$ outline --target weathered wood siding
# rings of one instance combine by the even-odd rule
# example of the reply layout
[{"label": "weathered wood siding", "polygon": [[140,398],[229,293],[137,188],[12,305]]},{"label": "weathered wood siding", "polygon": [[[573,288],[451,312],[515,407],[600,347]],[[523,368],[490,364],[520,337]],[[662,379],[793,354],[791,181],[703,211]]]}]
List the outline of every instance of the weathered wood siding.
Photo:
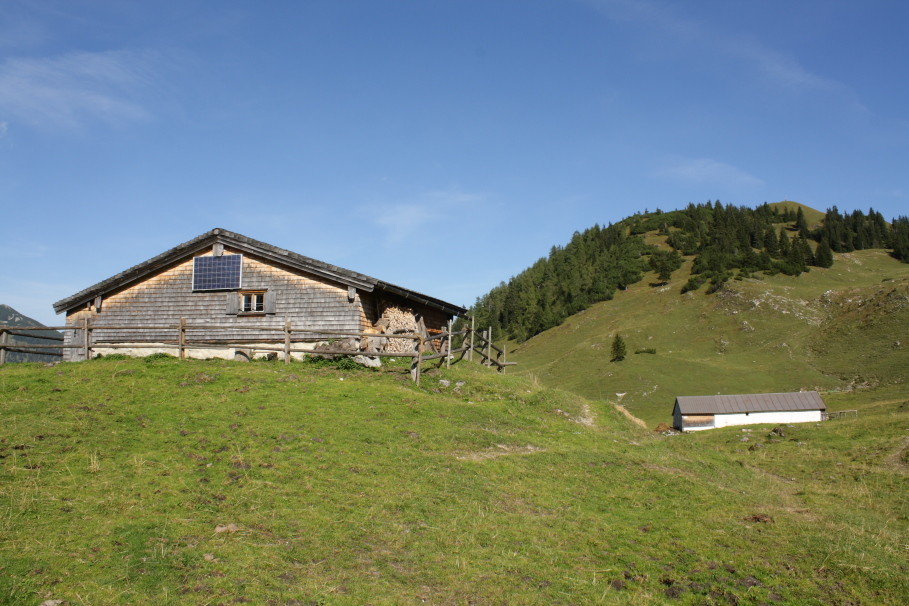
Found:
[{"label": "weathered wood siding", "polygon": [[714,428],[715,424],[715,415],[709,414],[702,415],[682,415],[682,425],[679,429],[688,430],[707,429]]},{"label": "weathered wood siding", "polygon": [[[206,324],[224,326],[264,326],[283,328],[285,315],[290,318],[295,329],[359,330],[364,316],[358,291],[350,301],[347,285],[333,284],[318,278],[288,271],[257,259],[247,254],[243,260],[242,290],[267,290],[276,294],[275,314],[229,315],[227,296],[238,297],[237,291],[192,292],[193,262],[190,258],[124,289],[103,298],[100,312],[84,310],[67,312],[67,323],[79,324],[86,313],[91,313],[92,342],[163,342],[176,340],[176,330],[104,330],[104,326],[176,325],[182,317],[191,325]],[[209,331],[189,330],[187,339],[242,339],[281,340],[275,332],[215,330]],[[67,359],[78,359],[82,353],[77,350],[66,350],[71,354]],[[74,331],[67,331],[67,339],[72,340]],[[306,335],[316,339],[319,335]]]},{"label": "weathered wood siding", "polygon": [[380,317],[381,311],[378,306],[378,299],[374,293],[368,293],[357,290],[357,294],[359,301],[358,309],[359,315],[359,330],[363,331],[367,331],[374,326]]},{"label": "weathered wood siding", "polygon": [[[444,312],[422,307],[399,297],[361,291],[314,276],[276,266],[246,253],[243,259],[241,290],[264,290],[275,294],[275,314],[229,314],[228,297],[239,297],[237,291],[192,292],[193,258],[188,258],[100,299],[100,311],[92,304],[87,308],[67,311],[67,324],[80,326],[85,316],[91,317],[93,343],[175,343],[177,336],[176,326],[183,317],[189,325],[270,327],[283,330],[285,317],[289,318],[294,329],[319,330],[364,331],[374,326],[387,306],[410,308],[421,315],[427,328],[440,330],[445,328],[449,318]],[[212,339],[229,340],[283,341],[283,337],[275,331],[228,330],[215,329],[207,330],[189,329],[186,334],[189,342]],[[65,331],[65,345],[82,343],[81,331]],[[64,349],[64,360],[82,359],[82,349]],[[115,327],[146,326],[171,326],[165,329],[105,329],[104,326]],[[306,339],[321,340],[336,337],[329,334],[306,334]],[[238,254],[226,247],[223,254]]]},{"label": "weathered wood siding", "polygon": [[447,330],[447,324],[450,318],[451,317],[438,310],[430,308],[420,308],[419,311],[421,312],[425,324],[428,329],[443,330]]}]

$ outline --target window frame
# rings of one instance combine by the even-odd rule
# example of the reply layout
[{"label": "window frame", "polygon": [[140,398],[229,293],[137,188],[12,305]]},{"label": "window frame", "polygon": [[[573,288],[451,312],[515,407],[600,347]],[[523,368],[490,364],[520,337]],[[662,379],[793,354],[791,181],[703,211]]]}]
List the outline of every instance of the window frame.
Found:
[{"label": "window frame", "polygon": [[[255,289],[257,290],[239,290],[237,293],[239,297],[238,315],[257,316],[266,314],[266,304],[267,290]],[[250,302],[249,309],[247,309],[247,302]]]}]

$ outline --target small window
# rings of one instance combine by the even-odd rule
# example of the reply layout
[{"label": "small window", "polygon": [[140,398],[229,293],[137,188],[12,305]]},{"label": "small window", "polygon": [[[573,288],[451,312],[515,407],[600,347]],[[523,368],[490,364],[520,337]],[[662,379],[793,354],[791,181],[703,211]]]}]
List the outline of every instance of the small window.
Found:
[{"label": "small window", "polygon": [[241,298],[240,313],[265,313],[265,292],[241,292],[240,295]]},{"label": "small window", "polygon": [[231,315],[257,315],[261,314],[274,315],[276,312],[276,293],[273,291],[261,290],[251,291],[247,291],[231,292],[227,293],[227,301],[226,314]]}]

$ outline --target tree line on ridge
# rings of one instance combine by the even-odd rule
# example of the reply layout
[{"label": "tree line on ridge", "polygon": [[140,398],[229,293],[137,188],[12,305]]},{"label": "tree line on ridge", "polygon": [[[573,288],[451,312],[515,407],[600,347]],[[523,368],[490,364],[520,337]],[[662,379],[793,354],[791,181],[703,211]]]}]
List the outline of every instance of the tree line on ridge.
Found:
[{"label": "tree line on ridge", "polygon": [[[552,246],[549,255],[477,299],[471,311],[479,327],[492,327],[495,336],[522,341],[560,324],[570,316],[598,302],[611,299],[616,291],[642,280],[648,268],[656,273],[660,284],[668,281],[672,273],[682,265],[683,256],[694,257],[689,281],[682,287],[682,293],[699,289],[709,282],[707,294],[718,291],[729,279],[742,279],[759,273],[797,275],[812,267],[832,267],[835,253],[882,247],[902,262],[909,262],[909,218],[901,216],[889,223],[874,209],[843,214],[831,206],[818,226],[810,226],[801,207],[795,209],[764,204],[753,209],[709,201],[703,204],[690,204],[682,210],[637,213],[621,222],[603,227],[596,225],[582,232],[575,232],[566,246]],[[652,232],[665,237],[666,248],[646,244],[643,234]]]}]

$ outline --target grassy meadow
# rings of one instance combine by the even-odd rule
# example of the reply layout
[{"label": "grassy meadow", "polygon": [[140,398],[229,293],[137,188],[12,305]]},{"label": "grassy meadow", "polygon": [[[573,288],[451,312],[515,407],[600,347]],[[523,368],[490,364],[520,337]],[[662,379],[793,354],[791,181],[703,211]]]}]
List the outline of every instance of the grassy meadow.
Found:
[{"label": "grassy meadow", "polygon": [[[500,375],[466,362],[448,370],[426,372],[421,387],[410,383],[404,365],[379,372],[260,362],[150,360],[100,359],[59,365],[21,364],[0,367],[0,603],[37,605],[52,599],[64,604],[767,604],[904,604],[909,598],[909,493],[907,489],[909,398],[895,385],[828,395],[831,408],[860,409],[856,418],[781,428],[783,436],[764,425],[665,437],[639,428],[605,401],[548,388],[532,376]],[[671,355],[668,335],[653,334],[659,357]],[[725,315],[720,330],[735,334],[737,317]],[[637,333],[628,331],[631,348],[638,347]],[[661,302],[671,314],[675,304],[667,297]]]},{"label": "grassy meadow", "polygon": [[[879,249],[837,255],[832,269],[814,268],[798,277],[780,275],[729,281],[721,292],[706,296],[705,288],[681,295],[680,290],[690,276],[690,259],[666,285],[653,286],[653,274],[607,301],[598,304],[518,346],[509,346],[509,359],[519,362],[516,372],[531,374],[547,385],[569,390],[591,399],[621,403],[651,426],[670,422],[675,396],[810,390],[837,391],[905,383],[909,375],[909,265],[900,263]],[[617,332],[626,340],[628,356],[623,362],[611,362],[611,342]]]}]

